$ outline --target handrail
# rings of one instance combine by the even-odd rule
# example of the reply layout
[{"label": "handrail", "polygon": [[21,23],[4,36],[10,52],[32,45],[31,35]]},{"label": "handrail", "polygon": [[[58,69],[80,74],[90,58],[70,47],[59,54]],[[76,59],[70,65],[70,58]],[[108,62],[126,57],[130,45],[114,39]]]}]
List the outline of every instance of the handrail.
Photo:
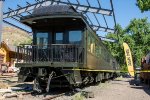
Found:
[{"label": "handrail", "polygon": [[[25,62],[23,63],[28,62],[26,63],[33,62],[50,62],[48,61],[53,62],[76,62],[83,63],[84,55],[84,49],[83,47],[79,47],[79,45],[65,44],[52,44],[44,48],[40,48],[39,45],[33,45],[23,46],[18,46],[17,49],[17,54],[16,58],[17,56],[17,61],[20,62]],[[44,45],[40,45],[41,46],[46,46]]]},{"label": "handrail", "polygon": [[[79,44],[42,44],[42,46],[48,46],[55,45],[73,45],[71,46],[75,45],[73,46],[79,46]],[[32,45],[34,44],[21,44],[18,46],[26,46],[24,45],[29,46],[41,46],[40,44]]]}]

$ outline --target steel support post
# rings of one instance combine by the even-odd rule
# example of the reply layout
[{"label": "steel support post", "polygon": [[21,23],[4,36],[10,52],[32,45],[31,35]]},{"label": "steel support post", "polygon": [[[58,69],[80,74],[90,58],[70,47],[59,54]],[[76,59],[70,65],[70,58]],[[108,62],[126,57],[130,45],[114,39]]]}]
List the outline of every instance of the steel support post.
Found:
[{"label": "steel support post", "polygon": [[3,25],[2,27],[3,19],[3,4],[4,0],[0,0],[0,44],[2,40],[2,29]]}]

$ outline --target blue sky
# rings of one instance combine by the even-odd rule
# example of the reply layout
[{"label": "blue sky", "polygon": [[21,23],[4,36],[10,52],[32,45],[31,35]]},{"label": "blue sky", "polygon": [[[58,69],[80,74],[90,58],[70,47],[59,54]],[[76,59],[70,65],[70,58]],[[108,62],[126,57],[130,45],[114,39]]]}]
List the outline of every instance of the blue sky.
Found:
[{"label": "blue sky", "polygon": [[[114,7],[116,19],[117,24],[118,23],[124,28],[130,23],[130,19],[131,20],[134,18],[143,18],[148,17],[148,21],[150,22],[150,11],[148,12],[141,13],[141,12],[136,5],[136,0],[113,0]],[[6,12],[8,7],[13,8],[11,9],[15,9],[17,4],[20,4],[21,6],[25,6],[25,1],[27,1],[31,3],[35,2],[33,1],[35,0],[5,0],[4,7],[4,12]],[[100,0],[101,2],[101,6],[104,8],[109,8],[110,6],[111,5],[107,2],[110,0]],[[88,1],[92,4],[90,5],[96,6],[97,6],[97,5],[94,0],[90,0]],[[78,0],[81,1],[84,5],[85,1],[85,0]],[[111,21],[109,22],[110,26],[112,26]],[[69,1],[75,2],[75,0],[71,0]],[[102,32],[98,32],[99,34]],[[110,20],[109,18],[108,21]],[[104,35],[103,33],[102,36]]]},{"label": "blue sky", "polygon": [[141,12],[137,6],[136,5],[136,0],[113,0],[114,2],[114,6],[116,17],[117,23],[119,23],[122,27],[126,27],[129,23],[131,19],[136,18],[141,18],[148,17],[148,21],[150,22],[150,11],[142,13]]}]

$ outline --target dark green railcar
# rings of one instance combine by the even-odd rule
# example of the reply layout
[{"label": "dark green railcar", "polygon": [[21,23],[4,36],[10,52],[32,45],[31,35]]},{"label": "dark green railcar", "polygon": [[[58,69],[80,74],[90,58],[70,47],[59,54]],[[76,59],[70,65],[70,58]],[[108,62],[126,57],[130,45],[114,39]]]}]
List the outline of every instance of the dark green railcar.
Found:
[{"label": "dark green railcar", "polygon": [[[18,46],[17,51],[17,57],[18,63],[16,63],[16,67],[20,67],[19,80],[21,82],[30,82],[34,80],[34,90],[41,92],[46,90],[48,92],[50,87],[59,87],[78,86],[83,85],[94,82],[98,82],[104,79],[111,78],[115,76],[115,70],[119,67],[115,59],[111,55],[102,43],[98,36],[97,36],[95,31],[93,31],[88,22],[86,18],[82,14],[77,12],[72,6],[60,5],[52,5],[54,6],[41,7],[34,10],[32,14],[21,19],[21,22],[31,27],[33,31],[33,43],[30,45],[22,45]],[[111,71],[105,72],[108,70],[113,70]]]}]

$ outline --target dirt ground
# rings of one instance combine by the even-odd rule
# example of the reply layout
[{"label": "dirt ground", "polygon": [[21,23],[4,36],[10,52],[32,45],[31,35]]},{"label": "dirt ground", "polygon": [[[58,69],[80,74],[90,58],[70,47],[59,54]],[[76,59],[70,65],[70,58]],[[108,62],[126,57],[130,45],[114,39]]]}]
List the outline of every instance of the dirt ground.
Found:
[{"label": "dirt ground", "polygon": [[[81,89],[81,92],[76,93],[72,95],[73,94],[67,94],[63,96],[53,99],[54,100],[150,100],[150,87],[149,89],[147,85],[142,84],[139,86],[131,85],[129,84],[132,79],[130,78],[121,78],[121,77],[111,81],[106,81],[105,83],[101,83],[99,84],[87,87],[86,87],[83,89]],[[5,77],[0,77],[0,82],[2,82],[6,83],[10,86],[23,86],[28,84],[25,84],[25,83],[21,85],[17,83],[17,77],[9,77],[11,78]],[[45,96],[45,94],[39,95],[26,95],[21,97],[21,100],[26,100],[28,97],[28,100],[41,100],[45,97],[49,97],[52,96],[57,95],[57,93],[53,93],[53,90],[52,93],[49,94]],[[84,92],[83,91],[89,92],[88,91],[93,93],[94,94],[94,98],[85,98],[83,95]],[[3,99],[6,100],[16,100],[20,98],[10,98],[8,99]]]},{"label": "dirt ground", "polygon": [[87,99],[88,100],[150,100],[150,90],[147,85],[142,84],[139,86],[130,85],[129,82],[132,80],[129,78],[120,78],[116,79],[113,81],[108,82],[110,83],[105,83],[104,85],[104,83],[97,86],[91,87],[87,88],[87,90],[92,90],[90,91],[94,90],[94,94],[95,98]]},{"label": "dirt ground", "polygon": [[140,86],[130,85],[130,83],[129,82],[133,79],[129,78],[119,78],[115,79],[115,80],[103,83],[98,84],[100,85],[87,87],[86,88],[82,90],[85,91],[93,91],[94,94],[94,98],[85,98],[81,96],[81,93],[78,93],[71,97],[72,98],[63,97],[55,99],[56,100],[72,100],[70,99],[77,100],[150,100],[150,89],[147,85],[141,84]]}]

